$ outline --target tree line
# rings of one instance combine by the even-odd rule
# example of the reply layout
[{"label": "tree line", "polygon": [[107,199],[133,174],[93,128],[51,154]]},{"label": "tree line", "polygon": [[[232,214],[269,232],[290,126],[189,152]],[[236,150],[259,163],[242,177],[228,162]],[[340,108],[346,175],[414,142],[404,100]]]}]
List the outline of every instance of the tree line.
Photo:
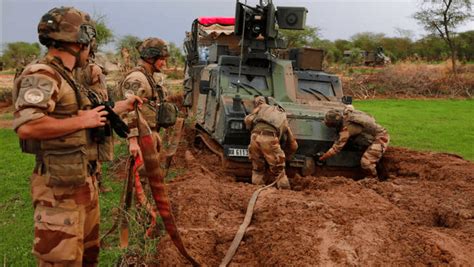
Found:
[{"label": "tree line", "polygon": [[[309,27],[300,31],[280,30],[281,38],[287,41],[289,48],[298,47],[308,47],[323,48],[326,52],[325,60],[329,63],[339,63],[344,62],[344,51],[352,51],[351,55],[358,55],[361,50],[371,52],[380,47],[384,48],[385,53],[394,62],[406,60],[421,60],[429,62],[440,61],[451,59],[453,72],[456,72],[456,61],[467,62],[474,62],[474,30],[457,33],[455,29],[473,18],[471,0],[421,0],[420,8],[412,15],[429,34],[418,40],[412,38],[413,34],[410,30],[397,29],[399,37],[389,37],[382,33],[363,32],[355,34],[348,40],[340,39],[333,41],[322,39],[318,27]],[[40,55],[41,49],[38,43],[15,42],[7,44],[3,50],[3,54],[0,58],[1,67],[12,68],[24,65]],[[132,34],[116,39],[112,31],[106,26],[106,16],[94,14],[97,30],[97,44],[101,47],[115,40],[118,56],[123,47],[128,49],[132,62],[136,62],[138,55],[135,48],[140,39]],[[171,42],[169,65],[174,66],[182,65],[184,61],[181,49]]]},{"label": "tree line", "polygon": [[[325,50],[325,59],[330,63],[344,63],[344,52],[361,50],[366,51],[373,51],[379,47],[383,47],[386,55],[390,57],[393,62],[407,60],[422,60],[428,62],[434,62],[446,60],[450,57],[450,48],[442,38],[434,34],[430,34],[418,40],[414,40],[410,35],[413,35],[408,31],[398,30],[407,36],[393,37],[389,37],[382,33],[363,32],[354,35],[349,39],[340,39],[333,41],[322,39],[319,34],[319,29],[315,27],[311,27],[301,31],[292,31],[282,30],[281,35],[288,43],[289,48],[296,47],[306,47],[321,48]],[[457,46],[457,58],[462,61],[474,61],[474,30],[458,33],[454,39]]]}]

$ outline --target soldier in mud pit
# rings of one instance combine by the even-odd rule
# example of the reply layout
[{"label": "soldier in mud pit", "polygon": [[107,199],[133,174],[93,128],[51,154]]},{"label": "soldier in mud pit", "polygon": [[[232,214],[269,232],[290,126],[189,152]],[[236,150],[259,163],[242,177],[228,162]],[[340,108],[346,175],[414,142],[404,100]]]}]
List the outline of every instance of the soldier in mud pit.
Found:
[{"label": "soldier in mud pit", "polygon": [[[130,71],[121,82],[120,85],[124,96],[134,95],[147,100],[141,109],[144,118],[154,133],[154,137],[157,142],[157,150],[160,151],[161,147],[161,139],[157,131],[157,112],[158,106],[165,96],[164,88],[157,83],[154,79],[153,74],[160,71],[166,65],[166,61],[170,54],[167,43],[161,39],[157,38],[147,38],[137,46],[138,51],[140,55],[140,59],[137,67]],[[130,133],[128,137],[129,145],[129,151],[131,155],[136,156],[141,153],[138,141],[138,114],[134,111],[127,113],[125,119],[128,124],[130,129]]]},{"label": "soldier in mud pit", "polygon": [[361,111],[354,110],[351,106],[348,107],[342,112],[338,110],[332,109],[326,113],[324,121],[325,125],[337,129],[339,133],[339,137],[330,149],[319,158],[319,160],[323,161],[339,153],[350,139],[359,146],[367,148],[362,156],[360,164],[368,177],[377,177],[376,164],[382,157],[388,146],[390,139],[389,135],[385,128],[376,123],[375,119],[371,116]]},{"label": "soldier in mud pit", "polygon": [[[13,93],[15,108],[13,126],[20,138],[22,151],[36,155],[36,164],[30,181],[32,198],[34,209],[34,241],[33,254],[37,257],[38,266],[94,266],[98,265],[99,245],[99,205],[96,175],[97,171],[97,145],[92,138],[91,131],[105,125],[107,121],[105,107],[101,106],[93,108],[84,88],[74,79],[73,70],[86,65],[90,50],[96,34],[94,24],[88,14],[71,7],[52,8],[41,19],[38,26],[39,42],[48,48],[45,57],[27,66],[14,81]],[[126,100],[117,102],[113,110],[119,114],[133,109],[136,101],[142,102],[138,97],[131,97]]]},{"label": "soldier in mud pit", "polygon": [[[277,188],[290,189],[290,184],[285,172],[285,161],[291,157],[296,151],[298,146],[290,128],[289,128],[285,110],[277,104],[273,98],[269,97],[258,96],[254,100],[254,104],[255,108],[252,113],[245,117],[245,122],[247,129],[251,130],[251,139],[249,147],[249,158],[252,162],[252,184],[265,184],[264,180],[266,169],[268,163],[270,174],[277,180]],[[282,150],[281,143],[285,144]]]},{"label": "soldier in mud pit", "polygon": [[[109,99],[107,88],[106,79],[107,72],[105,68],[96,62],[95,57],[98,47],[95,41],[91,43],[91,48],[87,66],[75,69],[74,74],[75,78],[81,85],[94,93],[100,102],[105,102],[112,103]],[[97,149],[92,150],[92,152],[97,152],[98,163],[96,177],[98,183],[100,192],[103,193],[110,192],[111,188],[105,186],[103,182],[102,175],[101,162],[112,161],[113,159],[114,147],[114,143],[112,129],[109,122],[106,122],[107,126],[103,128],[104,132],[101,136],[97,136]]]}]

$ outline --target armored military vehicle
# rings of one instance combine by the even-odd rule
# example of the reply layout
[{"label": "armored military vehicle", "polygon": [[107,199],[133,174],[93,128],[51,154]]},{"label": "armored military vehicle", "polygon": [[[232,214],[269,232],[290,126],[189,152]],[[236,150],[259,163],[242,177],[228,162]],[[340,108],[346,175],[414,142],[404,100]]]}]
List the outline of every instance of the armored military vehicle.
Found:
[{"label": "armored military vehicle", "polygon": [[290,126],[296,136],[299,147],[296,153],[289,161],[289,166],[307,176],[321,170],[352,170],[359,165],[361,151],[349,143],[343,152],[323,163],[318,162],[318,156],[330,148],[337,136],[335,130],[326,127],[323,122],[325,112],[332,108],[344,110],[345,104],[351,104],[351,98],[343,95],[341,80],[336,76],[322,71],[323,50],[309,48],[285,49],[285,42],[278,37],[277,24],[279,29],[303,29],[307,10],[303,7],[275,7],[271,1],[262,2],[254,8],[237,1],[235,18],[198,18],[193,23],[191,31],[187,33],[184,45],[187,59],[187,65],[185,83],[185,104],[189,109],[189,115],[195,119],[198,139],[202,140],[212,151],[221,156],[222,162],[225,168],[238,176],[249,176],[251,171],[247,148],[249,144],[250,133],[244,126],[244,117],[252,111],[254,95],[271,96],[286,110]]},{"label": "armored military vehicle", "polygon": [[360,58],[360,65],[371,66],[383,66],[391,64],[391,58],[385,55],[383,47],[377,47],[376,49],[372,51],[358,50],[360,54],[361,55],[355,55],[353,54],[357,51],[348,50],[344,51],[344,55],[343,53],[345,63],[350,64],[358,63],[353,61],[357,60],[359,56]]}]

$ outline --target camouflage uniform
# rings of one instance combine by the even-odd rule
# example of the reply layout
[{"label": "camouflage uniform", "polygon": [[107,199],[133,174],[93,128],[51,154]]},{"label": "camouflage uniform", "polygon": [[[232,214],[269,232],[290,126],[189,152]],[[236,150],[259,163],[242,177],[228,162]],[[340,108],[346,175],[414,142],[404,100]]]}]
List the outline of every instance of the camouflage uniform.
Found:
[{"label": "camouflage uniform", "polygon": [[[94,91],[101,102],[105,102],[109,101],[105,75],[106,75],[106,71],[104,67],[94,62],[93,59],[89,59],[90,63],[84,67],[79,69],[76,69],[74,75],[76,80],[87,89]],[[99,186],[101,192],[107,192],[112,190],[105,187],[102,183],[102,179],[101,162],[113,160],[114,146],[114,141],[112,129],[109,122],[108,122],[106,127],[104,128],[105,132],[104,140],[102,140],[97,144],[97,148],[90,152],[93,153],[98,153],[97,172],[96,176]],[[93,53],[90,54],[93,58]]]},{"label": "camouflage uniform", "polygon": [[[97,157],[91,156],[93,143],[89,138],[88,130],[81,130],[56,138],[40,140],[21,140],[22,152],[36,154],[36,164],[31,180],[31,190],[34,209],[34,244],[33,253],[37,257],[39,266],[76,266],[97,264],[99,251],[99,211],[97,185],[95,177]],[[13,93],[15,108],[13,124],[15,131],[24,124],[48,116],[59,119],[77,116],[78,110],[89,108],[90,104],[85,96],[70,84],[66,78],[73,80],[72,73],[63,66],[60,59],[45,57],[37,62],[27,66],[23,72],[15,79]],[[88,44],[95,35],[95,30],[89,16],[73,8],[54,8],[43,16],[38,27],[40,42],[49,47],[54,41],[71,42]]]},{"label": "camouflage uniform", "polygon": [[[156,122],[157,105],[160,101],[157,89],[159,88],[164,91],[162,87],[156,83],[153,77],[153,73],[148,72],[143,65],[139,65],[125,76],[120,85],[122,92],[125,97],[129,95],[136,95],[142,98],[147,98],[148,100],[141,109],[141,111],[145,119],[152,130],[155,130],[155,137],[157,141],[158,151],[160,151],[161,143],[161,138],[156,131],[157,127]],[[169,56],[167,45],[164,41],[158,38],[148,38],[141,43],[137,48],[143,61],[154,64],[148,60],[154,60],[157,58],[165,58]],[[137,115],[135,111],[131,111],[125,115],[124,119],[128,125],[130,129],[129,137],[137,137],[139,133],[137,126]]]},{"label": "camouflage uniform", "polygon": [[[255,108],[252,113],[245,117],[245,123],[247,128],[252,130],[250,144],[248,148],[249,152],[249,158],[252,162],[252,184],[264,184],[264,176],[267,163],[268,164],[271,175],[277,178],[281,173],[281,178],[276,182],[279,188],[290,189],[289,181],[285,173],[285,159],[290,156],[296,151],[298,146],[288,125],[285,111],[279,105],[270,105],[265,102],[265,98],[258,96],[255,100]],[[282,138],[286,138],[285,148],[285,152],[281,149],[280,142]]]},{"label": "camouflage uniform", "polygon": [[387,148],[390,141],[390,137],[386,129],[376,123],[374,118],[363,112],[350,109],[346,109],[342,115],[337,110],[331,110],[326,114],[325,121],[326,125],[330,127],[335,127],[339,128],[339,137],[332,146],[320,159],[324,160],[335,155],[340,152],[350,138],[356,145],[363,147],[367,147],[361,159],[361,166],[370,176],[375,177],[377,176],[376,163],[380,160]]}]

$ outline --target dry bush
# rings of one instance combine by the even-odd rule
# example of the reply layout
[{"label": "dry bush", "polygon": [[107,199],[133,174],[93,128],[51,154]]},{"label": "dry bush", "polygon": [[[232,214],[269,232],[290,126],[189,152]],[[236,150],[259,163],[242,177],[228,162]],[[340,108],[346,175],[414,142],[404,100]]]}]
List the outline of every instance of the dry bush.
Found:
[{"label": "dry bush", "polygon": [[472,97],[474,92],[474,66],[466,65],[460,67],[457,75],[453,75],[450,70],[450,66],[446,63],[437,65],[406,63],[400,63],[383,68],[379,71],[370,73],[354,73],[348,76],[343,77],[344,88],[346,93],[360,99],[364,99],[380,97],[449,97],[453,98],[464,97]]}]

